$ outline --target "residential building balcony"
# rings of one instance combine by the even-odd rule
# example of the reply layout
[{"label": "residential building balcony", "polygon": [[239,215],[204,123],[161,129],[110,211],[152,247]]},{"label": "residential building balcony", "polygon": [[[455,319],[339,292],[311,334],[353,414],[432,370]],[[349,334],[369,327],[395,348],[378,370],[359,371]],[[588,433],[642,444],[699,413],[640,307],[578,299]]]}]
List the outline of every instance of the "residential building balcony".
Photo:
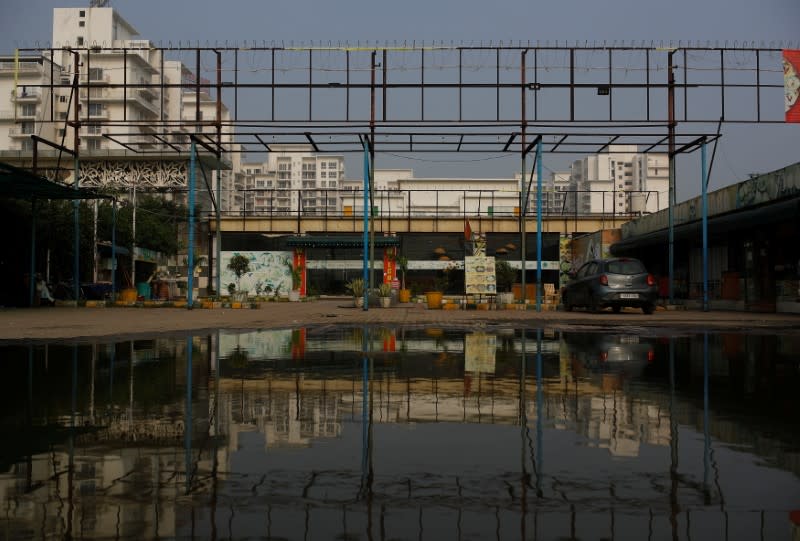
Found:
[{"label": "residential building balcony", "polygon": [[125,102],[140,106],[152,114],[156,115],[160,112],[158,106],[150,100],[151,92],[144,92],[140,89],[106,88],[92,88],[87,91],[86,89],[81,90],[80,95],[81,100],[93,102]]},{"label": "residential building balcony", "polygon": [[22,125],[18,125],[10,128],[8,133],[10,137],[19,138],[28,138],[32,135],[36,133],[35,127],[31,122],[31,126]]},{"label": "residential building balcony", "polygon": [[16,89],[13,96],[13,100],[17,103],[37,103],[41,100],[42,90],[41,88],[32,88],[23,86]]}]

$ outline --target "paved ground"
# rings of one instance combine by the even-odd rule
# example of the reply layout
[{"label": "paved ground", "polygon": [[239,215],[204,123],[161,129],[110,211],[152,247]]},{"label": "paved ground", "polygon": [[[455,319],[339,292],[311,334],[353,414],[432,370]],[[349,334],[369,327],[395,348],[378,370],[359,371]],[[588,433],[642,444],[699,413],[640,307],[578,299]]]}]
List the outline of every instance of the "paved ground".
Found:
[{"label": "paved ground", "polygon": [[588,326],[628,331],[646,328],[672,329],[679,331],[710,329],[772,331],[800,333],[800,314],[763,314],[723,311],[659,310],[651,316],[643,315],[639,310],[620,313],[546,312],[507,310],[476,311],[472,310],[429,310],[420,304],[401,305],[387,309],[371,308],[367,311],[352,307],[352,300],[341,298],[298,303],[266,303],[261,309],[201,309],[116,307],[112,308],[78,308],[56,307],[25,309],[0,309],[0,341],[17,340],[62,339],[110,336],[125,336],[223,328],[232,329],[254,329],[345,324],[452,326],[469,327],[491,325],[507,325],[515,327],[533,327],[542,326],[561,329]]}]

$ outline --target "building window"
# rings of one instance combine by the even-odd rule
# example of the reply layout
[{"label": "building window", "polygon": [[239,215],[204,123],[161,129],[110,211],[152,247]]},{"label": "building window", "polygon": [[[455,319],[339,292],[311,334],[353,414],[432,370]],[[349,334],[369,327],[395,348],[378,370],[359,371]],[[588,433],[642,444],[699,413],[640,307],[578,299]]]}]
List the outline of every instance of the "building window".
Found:
[{"label": "building window", "polygon": [[28,117],[36,117],[36,104],[23,104],[21,108],[21,115]]},{"label": "building window", "polygon": [[21,141],[21,150],[24,151],[32,151],[33,149],[33,141],[29,139],[26,139]]},{"label": "building window", "polygon": [[79,20],[79,27],[85,27],[85,21],[81,20],[80,22]]},{"label": "building window", "polygon": [[102,116],[103,112],[103,104],[95,103],[90,103],[88,109],[89,113],[88,113],[90,117],[95,116]]},{"label": "building window", "polygon": [[88,139],[86,145],[88,150],[99,150],[102,148],[101,144],[101,140],[97,139]]},{"label": "building window", "polygon": [[83,18],[84,16],[85,18],[85,10],[80,10],[79,13],[79,17]]},{"label": "building window", "polygon": [[31,134],[35,133],[35,123],[33,122],[23,122],[20,127],[21,134]]},{"label": "building window", "polygon": [[320,163],[320,169],[326,169],[327,167],[327,162],[323,162],[325,161],[321,162]]},{"label": "building window", "polygon": [[77,46],[83,46],[84,44],[84,39],[82,36],[78,36],[77,39]]}]

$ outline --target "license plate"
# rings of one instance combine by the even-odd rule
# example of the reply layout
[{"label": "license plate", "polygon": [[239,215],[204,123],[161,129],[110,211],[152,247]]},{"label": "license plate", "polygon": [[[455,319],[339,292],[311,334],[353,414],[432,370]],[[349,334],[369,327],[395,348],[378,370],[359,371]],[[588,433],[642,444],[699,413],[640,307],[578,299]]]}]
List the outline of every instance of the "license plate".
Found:
[{"label": "license plate", "polygon": [[620,296],[621,299],[638,299],[639,295],[635,293],[621,293]]}]

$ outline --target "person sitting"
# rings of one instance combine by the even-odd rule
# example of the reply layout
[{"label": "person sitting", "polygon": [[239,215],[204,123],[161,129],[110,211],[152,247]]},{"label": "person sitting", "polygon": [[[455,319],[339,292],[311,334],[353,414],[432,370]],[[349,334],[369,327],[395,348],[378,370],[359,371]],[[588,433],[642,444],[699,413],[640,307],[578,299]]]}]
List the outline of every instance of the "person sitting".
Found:
[{"label": "person sitting", "polygon": [[55,303],[53,298],[45,281],[40,273],[36,273],[36,288],[38,297],[40,301],[40,306],[54,306]]}]

